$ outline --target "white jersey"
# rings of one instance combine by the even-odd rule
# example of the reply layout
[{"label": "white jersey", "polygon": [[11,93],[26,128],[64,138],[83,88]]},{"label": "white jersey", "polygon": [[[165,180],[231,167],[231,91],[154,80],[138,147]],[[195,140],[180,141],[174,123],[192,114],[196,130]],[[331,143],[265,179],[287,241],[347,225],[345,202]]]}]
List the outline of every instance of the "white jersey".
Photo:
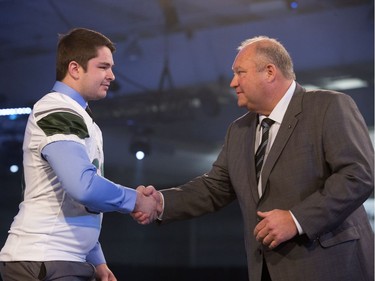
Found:
[{"label": "white jersey", "polygon": [[[90,160],[97,168],[99,175],[103,170],[103,151],[102,134],[99,128],[80,104],[68,96],[57,92],[53,92],[46,95],[34,105],[33,111],[28,119],[23,146],[24,158],[24,173],[26,185],[24,192],[24,200],[19,207],[19,211],[12,224],[7,241],[0,253],[0,261],[39,261],[62,260],[84,262],[89,252],[97,243],[101,228],[102,214],[94,214],[87,211],[83,205],[71,199],[62,187],[51,167],[43,158],[41,152],[44,147],[51,142],[67,140],[80,143],[85,146]],[[57,133],[53,131],[53,126],[47,129],[46,125],[60,118],[71,120],[71,125],[61,129],[65,133]]]}]

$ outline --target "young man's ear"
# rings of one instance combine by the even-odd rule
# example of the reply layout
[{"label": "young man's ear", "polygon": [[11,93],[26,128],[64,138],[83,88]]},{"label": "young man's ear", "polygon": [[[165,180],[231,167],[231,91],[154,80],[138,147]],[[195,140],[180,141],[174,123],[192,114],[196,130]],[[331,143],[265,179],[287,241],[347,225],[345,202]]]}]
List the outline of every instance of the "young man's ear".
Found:
[{"label": "young man's ear", "polygon": [[80,72],[82,71],[81,66],[75,61],[71,61],[68,66],[68,75],[70,75],[74,80],[78,80],[80,76]]}]

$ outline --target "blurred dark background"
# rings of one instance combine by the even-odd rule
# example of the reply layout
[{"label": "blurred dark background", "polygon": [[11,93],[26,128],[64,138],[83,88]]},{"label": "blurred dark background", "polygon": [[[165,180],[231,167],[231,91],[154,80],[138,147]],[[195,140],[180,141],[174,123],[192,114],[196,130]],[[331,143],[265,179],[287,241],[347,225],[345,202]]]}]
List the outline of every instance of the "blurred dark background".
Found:
[{"label": "blurred dark background", "polygon": [[[215,159],[223,141],[228,124],[246,111],[237,108],[236,97],[229,87],[232,76],[231,66],[238,46],[243,40],[258,35],[265,35],[279,39],[289,51],[294,61],[298,82],[308,88],[322,88],[338,90],[351,95],[358,105],[366,121],[373,139],[374,131],[374,1],[364,0],[144,0],[0,0],[0,248],[4,243],[8,229],[22,196],[21,183],[21,170],[13,166],[13,173],[9,169],[10,165],[21,165],[22,159],[21,147],[27,114],[16,114],[9,109],[29,107],[52,88],[55,75],[55,51],[58,35],[74,27],[86,27],[102,32],[116,43],[117,50],[114,56],[116,78],[106,99],[91,104],[97,122],[103,130],[106,162],[105,176],[116,182],[132,187],[142,184],[154,184],[158,189],[179,185],[207,171]],[[174,223],[161,227],[157,225],[140,226],[127,216],[114,213],[105,215],[101,240],[109,264],[120,280],[247,280],[241,216],[236,202],[218,212],[193,220]],[[133,152],[142,148],[147,156],[142,160],[137,160]],[[372,221],[374,212],[372,199],[365,203]]]}]

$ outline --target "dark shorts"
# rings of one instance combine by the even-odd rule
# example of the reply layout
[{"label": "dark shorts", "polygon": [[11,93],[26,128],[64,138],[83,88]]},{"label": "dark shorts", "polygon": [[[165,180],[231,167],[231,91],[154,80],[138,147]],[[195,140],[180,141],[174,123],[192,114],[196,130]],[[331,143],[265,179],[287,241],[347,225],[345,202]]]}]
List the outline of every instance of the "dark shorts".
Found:
[{"label": "dark shorts", "polygon": [[49,261],[45,262],[25,261],[18,261],[16,262],[0,262],[0,271],[3,281],[30,281],[39,280],[48,281],[52,280],[61,281],[95,281],[95,267],[89,263],[66,261]]}]

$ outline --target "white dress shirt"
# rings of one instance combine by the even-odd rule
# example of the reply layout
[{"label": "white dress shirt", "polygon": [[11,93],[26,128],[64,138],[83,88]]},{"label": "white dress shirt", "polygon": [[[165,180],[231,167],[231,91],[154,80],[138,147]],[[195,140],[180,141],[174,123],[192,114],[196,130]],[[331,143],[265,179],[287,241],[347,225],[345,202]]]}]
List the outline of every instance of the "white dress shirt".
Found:
[{"label": "white dress shirt", "polygon": [[[264,118],[269,118],[276,122],[270,127],[269,132],[268,144],[267,145],[263,163],[265,163],[269,152],[273,144],[287,109],[296,87],[296,83],[297,82],[293,81],[288,89],[285,94],[272,111],[269,116],[259,115],[259,121],[257,127],[256,133],[255,152],[261,142],[262,130],[261,123]],[[260,176],[258,184],[258,189],[259,199],[262,195],[262,177]],[[292,213],[290,212],[297,227],[299,234],[304,233],[300,225]]]}]

